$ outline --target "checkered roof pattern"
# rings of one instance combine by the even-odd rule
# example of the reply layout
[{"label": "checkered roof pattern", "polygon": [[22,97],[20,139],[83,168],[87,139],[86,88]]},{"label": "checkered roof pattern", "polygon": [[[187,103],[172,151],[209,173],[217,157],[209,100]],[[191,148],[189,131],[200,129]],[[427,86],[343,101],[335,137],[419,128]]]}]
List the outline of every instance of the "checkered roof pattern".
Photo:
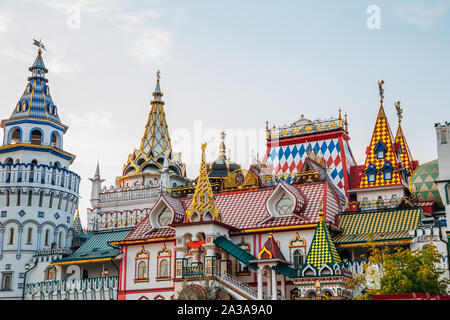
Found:
[{"label": "checkered roof pattern", "polygon": [[402,162],[410,173],[412,174],[414,169],[413,170],[412,163],[413,159],[408,145],[405,137],[403,133],[400,123],[397,130],[395,142],[400,145],[401,150],[400,157]]},{"label": "checkered roof pattern", "polygon": [[[385,180],[382,171],[377,171],[375,182],[369,182],[367,174],[363,173],[361,179],[359,188],[385,187],[386,186],[397,186],[402,185],[401,176],[398,169],[398,162],[394,147],[394,141],[390,127],[384,111],[383,105],[380,105],[380,107],[368,152],[364,167],[364,171],[372,164],[377,170],[381,169],[387,160],[394,167],[391,180]],[[377,155],[374,149],[379,142],[380,140],[386,148],[384,159],[377,159]]]},{"label": "checkered roof pattern", "polygon": [[315,231],[314,237],[311,244],[306,261],[307,264],[310,264],[316,268],[320,268],[326,263],[340,263],[341,261],[340,257],[338,253],[331,237],[326,226],[325,222],[321,221],[318,225]]},{"label": "checkered roof pattern", "polygon": [[348,214],[343,214],[339,216],[339,227],[344,230],[342,234],[336,236],[334,240],[336,244],[366,242],[372,237],[373,241],[402,239],[409,238],[409,230],[415,230],[421,222],[422,212],[421,208],[413,209],[400,209],[385,211],[367,212]]}]

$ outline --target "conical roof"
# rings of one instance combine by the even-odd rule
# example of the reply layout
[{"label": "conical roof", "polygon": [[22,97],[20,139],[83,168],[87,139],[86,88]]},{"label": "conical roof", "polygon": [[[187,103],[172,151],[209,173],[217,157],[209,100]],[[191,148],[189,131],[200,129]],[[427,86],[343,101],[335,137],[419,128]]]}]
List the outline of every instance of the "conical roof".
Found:
[{"label": "conical roof", "polygon": [[313,239],[310,247],[306,261],[306,264],[310,264],[316,268],[320,268],[326,263],[340,263],[341,259],[324,221],[323,220],[323,214],[321,211],[319,214],[319,221],[317,225]]},{"label": "conical roof", "polygon": [[60,123],[60,121],[56,107],[50,94],[50,90],[45,75],[48,71],[43,61],[42,52],[39,48],[38,54],[33,64],[29,69],[32,73],[30,77],[28,77],[28,83],[22,95],[12,113],[10,119],[29,117],[32,118],[38,118],[49,119]]}]

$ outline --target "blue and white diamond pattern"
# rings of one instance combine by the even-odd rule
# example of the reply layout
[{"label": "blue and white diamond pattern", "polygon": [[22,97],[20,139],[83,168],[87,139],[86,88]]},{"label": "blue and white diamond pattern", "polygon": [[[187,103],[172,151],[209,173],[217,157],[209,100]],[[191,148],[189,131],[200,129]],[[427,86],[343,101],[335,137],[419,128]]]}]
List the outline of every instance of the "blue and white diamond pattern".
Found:
[{"label": "blue and white diamond pattern", "polygon": [[[274,174],[279,174],[294,173],[298,172],[301,168],[307,155],[307,150],[311,150],[319,156],[323,157],[327,164],[329,169],[328,172],[333,182],[340,190],[344,192],[344,170],[342,160],[341,147],[338,139],[328,139],[326,140],[303,143],[292,145],[272,147],[267,158],[267,164],[274,169]],[[354,161],[348,146],[344,146],[345,154],[347,162],[347,172],[350,166]]]}]

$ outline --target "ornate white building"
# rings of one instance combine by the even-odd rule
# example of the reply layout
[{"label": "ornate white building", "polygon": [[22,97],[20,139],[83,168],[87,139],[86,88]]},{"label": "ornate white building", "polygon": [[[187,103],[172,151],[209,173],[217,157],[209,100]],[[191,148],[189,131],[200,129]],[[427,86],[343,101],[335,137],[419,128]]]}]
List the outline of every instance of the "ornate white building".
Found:
[{"label": "ornate white building", "polygon": [[[56,255],[69,252],[72,245],[74,214],[78,205],[80,177],[69,169],[76,156],[64,150],[63,138],[68,128],[60,120],[57,108],[53,101],[45,74],[48,72],[43,61],[41,48],[35,60],[29,69],[31,73],[24,91],[9,118],[0,123],[4,131],[3,144],[0,148],[0,258],[1,285],[0,299],[22,299],[24,291],[24,280],[28,271],[34,268],[33,257],[50,254]],[[43,281],[45,276],[54,277],[55,268],[50,268],[39,275]]]}]

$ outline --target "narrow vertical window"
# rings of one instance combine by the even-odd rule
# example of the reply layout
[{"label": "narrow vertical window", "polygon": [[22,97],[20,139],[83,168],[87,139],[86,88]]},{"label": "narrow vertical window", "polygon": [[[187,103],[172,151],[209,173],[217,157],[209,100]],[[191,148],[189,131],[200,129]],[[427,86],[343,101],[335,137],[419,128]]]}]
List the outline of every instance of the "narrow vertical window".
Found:
[{"label": "narrow vertical window", "polygon": [[45,245],[48,246],[49,244],[49,230],[46,230],[45,237]]},{"label": "narrow vertical window", "polygon": [[32,196],[33,192],[34,191],[30,190],[28,192],[28,206],[31,206],[32,204]]},{"label": "narrow vertical window", "polygon": [[39,200],[39,207],[42,207],[43,203],[43,201],[44,191],[40,191]]},{"label": "narrow vertical window", "polygon": [[11,244],[9,245],[13,244],[14,240],[14,228],[11,228],[10,230],[9,243],[7,244]]},{"label": "narrow vertical window", "polygon": [[32,243],[32,233],[33,229],[31,228],[28,229],[27,240],[27,245],[31,245]]},{"label": "narrow vertical window", "polygon": [[53,192],[51,192],[50,195],[49,204],[49,208],[52,208],[53,202]]},{"label": "narrow vertical window", "polygon": [[17,206],[20,206],[21,204],[21,191],[19,188],[17,191]]},{"label": "narrow vertical window", "polygon": [[10,192],[7,188],[6,193],[6,206],[10,206]]}]

